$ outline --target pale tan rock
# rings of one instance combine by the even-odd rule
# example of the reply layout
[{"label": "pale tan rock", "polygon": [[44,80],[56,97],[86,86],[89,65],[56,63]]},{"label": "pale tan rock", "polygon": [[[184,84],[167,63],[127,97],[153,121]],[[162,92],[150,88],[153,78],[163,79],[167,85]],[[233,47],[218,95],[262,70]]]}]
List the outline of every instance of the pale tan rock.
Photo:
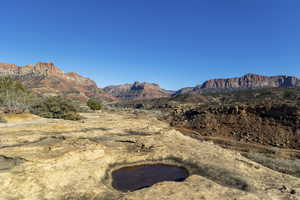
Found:
[{"label": "pale tan rock", "polygon": [[[33,200],[94,199],[153,200],[198,200],[202,199],[211,200],[225,199],[248,200],[300,200],[300,179],[284,174],[273,171],[245,158],[238,153],[224,149],[208,142],[201,142],[183,135],[173,129],[167,124],[159,121],[152,117],[145,115],[138,116],[124,112],[117,112],[113,113],[103,112],[85,114],[85,123],[70,121],[46,119],[10,122],[5,125],[0,125],[0,155],[4,156],[0,162],[0,200],[20,199]],[[183,182],[164,182],[156,184],[152,187],[128,193],[122,193],[111,187],[110,172],[120,167],[135,164],[155,163],[157,162],[184,166],[191,171],[191,176]],[[5,169],[1,169],[1,165],[7,164],[8,160],[15,161]]]}]

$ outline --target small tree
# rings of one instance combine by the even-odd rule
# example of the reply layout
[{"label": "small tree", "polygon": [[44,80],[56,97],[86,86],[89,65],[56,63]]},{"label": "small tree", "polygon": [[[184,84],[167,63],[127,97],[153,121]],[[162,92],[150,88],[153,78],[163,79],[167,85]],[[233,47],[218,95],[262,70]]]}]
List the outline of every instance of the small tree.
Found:
[{"label": "small tree", "polygon": [[95,110],[101,110],[102,108],[102,101],[97,99],[90,99],[87,101],[87,105],[90,109]]},{"label": "small tree", "polygon": [[77,110],[75,106],[68,100],[64,98],[57,96],[53,96],[55,97],[49,97],[36,104],[31,107],[31,112],[42,117],[49,118],[54,118],[70,120],[79,120],[83,118],[77,113]]},{"label": "small tree", "polygon": [[16,81],[9,77],[1,77],[0,80],[0,106],[4,107],[6,112],[16,112],[14,113],[22,112],[28,109],[30,106],[32,102],[35,97],[35,95],[22,84],[20,82]]}]

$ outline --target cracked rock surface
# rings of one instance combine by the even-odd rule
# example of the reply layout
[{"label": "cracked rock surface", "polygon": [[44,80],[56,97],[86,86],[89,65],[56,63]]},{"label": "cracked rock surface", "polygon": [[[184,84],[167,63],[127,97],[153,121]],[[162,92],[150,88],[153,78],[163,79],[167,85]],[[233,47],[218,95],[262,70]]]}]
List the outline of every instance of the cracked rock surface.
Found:
[{"label": "cracked rock surface", "polygon": [[[274,171],[250,160],[233,151],[227,150],[208,142],[202,142],[183,135],[171,127],[166,123],[162,122],[147,114],[135,114],[128,112],[102,112],[82,114],[87,118],[80,122],[37,118],[29,120],[0,124],[0,199],[7,200],[23,199],[34,200],[112,200],[116,199],[127,200],[172,200],[176,199],[181,200],[214,200],[218,199],[227,200],[300,200],[300,179],[292,176]],[[148,163],[161,163],[172,164],[186,167],[191,175],[183,182],[163,182],[156,184],[151,187],[127,193],[123,193],[112,188],[111,171],[126,166]]]}]

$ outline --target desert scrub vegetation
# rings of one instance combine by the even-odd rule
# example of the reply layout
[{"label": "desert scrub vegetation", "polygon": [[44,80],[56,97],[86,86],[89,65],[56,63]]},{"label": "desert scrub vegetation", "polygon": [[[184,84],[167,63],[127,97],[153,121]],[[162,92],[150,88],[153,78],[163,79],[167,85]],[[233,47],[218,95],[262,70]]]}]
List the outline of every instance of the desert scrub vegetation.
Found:
[{"label": "desert scrub vegetation", "polygon": [[252,160],[259,163],[264,166],[276,171],[283,173],[284,173],[300,178],[300,160],[298,159],[291,160],[293,159],[279,158],[271,157],[264,154],[258,153],[251,153],[247,154],[244,154],[244,156],[251,160]]},{"label": "desert scrub vegetation", "polygon": [[92,110],[101,110],[103,106],[102,101],[98,99],[89,99],[87,102],[87,106]]},{"label": "desert scrub vegetation", "polygon": [[222,99],[222,103],[228,104],[237,103],[235,102],[242,103],[260,103],[264,101],[269,101],[269,100],[282,102],[283,101],[290,101],[294,102],[299,101],[300,97],[300,87],[283,87],[279,88],[265,88],[246,90],[242,90],[222,91],[208,92],[201,95]]},{"label": "desert scrub vegetation", "polygon": [[[39,97],[21,83],[9,77],[0,77],[0,105],[5,113],[22,113],[26,111],[29,111],[34,114],[47,118],[56,118],[70,120],[79,120],[83,118],[77,113],[76,107],[69,99],[65,99],[62,97],[49,97],[45,98]],[[5,121],[0,118],[0,123]]]},{"label": "desert scrub vegetation", "polygon": [[7,122],[1,115],[0,118],[0,123],[7,123]]},{"label": "desert scrub vegetation", "polygon": [[0,77],[0,107],[3,107],[5,112],[10,113],[21,113],[29,109],[31,105],[34,101],[36,97],[33,93],[22,84],[20,82],[16,81],[9,77]]},{"label": "desert scrub vegetation", "polygon": [[48,97],[43,99],[36,103],[36,104],[32,105],[30,109],[31,113],[47,118],[53,118],[69,120],[79,120],[83,118],[77,113],[77,111],[76,106],[69,100],[59,96],[55,96],[51,97]]}]

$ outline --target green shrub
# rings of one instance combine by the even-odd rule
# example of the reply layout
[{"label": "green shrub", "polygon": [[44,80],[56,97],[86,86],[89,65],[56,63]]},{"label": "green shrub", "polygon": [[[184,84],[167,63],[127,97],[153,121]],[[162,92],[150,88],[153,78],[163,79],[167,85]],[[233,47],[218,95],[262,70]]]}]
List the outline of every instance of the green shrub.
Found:
[{"label": "green shrub", "polygon": [[297,97],[297,95],[292,91],[287,91],[289,90],[285,91],[284,90],[283,97],[283,98],[290,99],[296,99]]},{"label": "green shrub", "polygon": [[0,123],[7,123],[7,121],[3,118],[0,116]]},{"label": "green shrub", "polygon": [[23,111],[28,110],[28,109],[33,102],[36,97],[34,94],[21,83],[12,79],[13,78],[7,77],[0,77],[0,106],[2,106],[5,110],[5,112],[18,113],[25,112]]},{"label": "green shrub", "polygon": [[90,109],[95,110],[101,110],[102,106],[102,101],[101,101],[97,99],[90,99],[87,101],[87,105]]},{"label": "green shrub", "polygon": [[83,118],[77,113],[77,110],[70,100],[63,98],[59,96],[55,96],[53,97],[49,97],[41,101],[34,105],[30,108],[31,113],[47,118],[53,118],[71,120],[79,120]]}]

